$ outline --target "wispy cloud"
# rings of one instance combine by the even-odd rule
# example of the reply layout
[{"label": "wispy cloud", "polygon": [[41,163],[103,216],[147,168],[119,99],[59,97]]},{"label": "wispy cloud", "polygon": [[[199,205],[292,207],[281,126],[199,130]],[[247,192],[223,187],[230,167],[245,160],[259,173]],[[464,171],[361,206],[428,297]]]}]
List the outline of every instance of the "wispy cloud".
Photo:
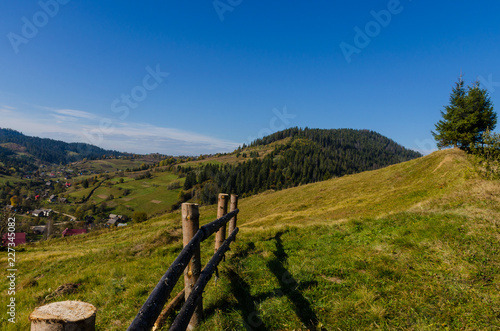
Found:
[{"label": "wispy cloud", "polygon": [[61,115],[65,115],[73,117],[89,119],[95,119],[98,117],[97,116],[91,113],[84,111],[69,109],[50,109],[54,112]]},{"label": "wispy cloud", "polygon": [[[112,121],[108,127],[102,128],[102,121],[106,121],[106,119],[85,111],[68,109],[56,109],[44,107],[49,113],[34,113],[27,116],[27,112],[15,111],[3,112],[0,122],[0,127],[12,128],[29,135],[58,139],[69,142],[82,142],[94,144],[103,148],[136,153],[157,153],[176,155],[197,155],[201,154],[231,151],[238,147],[239,143],[191,132],[172,128],[168,128],[142,123],[134,123],[119,121]],[[10,110],[6,107],[0,107],[0,111],[3,109]]]},{"label": "wispy cloud", "polygon": [[17,108],[13,107],[6,105],[0,105],[0,113],[11,113]]}]

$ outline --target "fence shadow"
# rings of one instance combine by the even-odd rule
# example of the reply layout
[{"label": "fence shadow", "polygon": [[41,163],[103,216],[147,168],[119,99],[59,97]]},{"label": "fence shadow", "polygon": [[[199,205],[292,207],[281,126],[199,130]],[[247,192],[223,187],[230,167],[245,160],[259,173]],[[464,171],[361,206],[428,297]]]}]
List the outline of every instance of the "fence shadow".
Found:
[{"label": "fence shadow", "polygon": [[[260,303],[270,298],[286,296],[293,305],[296,314],[307,329],[321,331],[326,331],[325,327],[318,328],[319,321],[316,315],[312,309],[309,302],[297,288],[299,284],[284,266],[288,256],[284,250],[281,236],[286,232],[279,232],[273,237],[266,240],[271,241],[276,241],[276,250],[273,252],[274,258],[267,262],[267,267],[276,278],[279,284],[279,288],[275,290],[255,296],[251,296],[251,287],[238,273],[233,267],[227,267],[224,274],[230,281],[231,292],[238,302],[236,306],[223,299],[219,300],[203,311],[206,317],[213,315],[216,309],[226,312],[237,309],[242,317],[245,329],[249,331],[258,330],[268,330],[260,315],[257,306]],[[244,259],[256,249],[254,243],[250,243],[242,250],[238,251],[233,257],[237,255],[238,259]],[[316,284],[316,282],[304,282],[300,284],[306,287],[311,286]]]},{"label": "fence shadow", "polygon": [[246,330],[259,330],[263,331],[267,330],[267,329],[259,314],[258,310],[255,304],[256,299],[250,294],[250,285],[241,278],[238,273],[233,270],[229,270],[228,275],[230,280],[231,290],[238,302],[238,307],[240,312],[243,319]]},{"label": "fence shadow", "polygon": [[[268,331],[260,316],[257,308],[255,302],[260,302],[266,299],[258,297],[257,298],[252,296],[250,290],[250,286],[236,271],[229,267],[224,273],[224,274],[230,281],[231,292],[238,302],[236,309],[237,308],[241,315],[245,329],[249,331]],[[236,307],[226,301],[228,300],[221,299],[204,310],[205,317],[213,315],[216,309],[219,309],[226,312],[234,309]],[[249,242],[245,248],[233,254],[232,258],[244,259],[255,249],[255,245],[253,242]],[[266,297],[272,296],[270,293]]]},{"label": "fence shadow", "polygon": [[[277,291],[277,296],[286,296],[293,304],[295,312],[303,324],[311,331],[318,330],[317,326],[319,321],[316,315],[312,309],[309,302],[297,288],[299,284],[298,283],[284,266],[288,256],[284,250],[281,237],[285,232],[278,232],[271,240],[276,240],[276,251],[274,251],[275,258],[267,263],[269,269],[277,279],[280,287]],[[323,327],[319,330],[325,330]]]}]

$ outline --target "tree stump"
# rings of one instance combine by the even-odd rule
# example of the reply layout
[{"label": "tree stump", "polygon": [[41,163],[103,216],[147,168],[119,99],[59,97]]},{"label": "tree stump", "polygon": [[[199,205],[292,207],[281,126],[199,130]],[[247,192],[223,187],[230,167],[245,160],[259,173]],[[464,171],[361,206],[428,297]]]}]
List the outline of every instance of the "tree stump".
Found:
[{"label": "tree stump", "polygon": [[48,304],[37,308],[30,314],[29,318],[31,322],[31,331],[95,331],[96,308],[92,305],[81,301],[64,301]]}]

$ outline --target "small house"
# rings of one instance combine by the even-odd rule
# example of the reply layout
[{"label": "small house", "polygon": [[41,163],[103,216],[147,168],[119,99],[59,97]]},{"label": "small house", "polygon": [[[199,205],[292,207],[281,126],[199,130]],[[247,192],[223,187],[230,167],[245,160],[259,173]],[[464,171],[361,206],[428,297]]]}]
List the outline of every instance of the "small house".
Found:
[{"label": "small house", "polygon": [[11,233],[10,235],[6,233],[2,235],[2,245],[5,247],[10,246],[8,247],[12,247],[12,243],[13,244],[15,248],[16,246],[27,243],[26,242],[26,233],[13,233],[14,235],[13,237]]},{"label": "small house", "polygon": [[44,211],[40,209],[37,209],[35,210],[31,213],[34,217],[45,217],[45,213]]},{"label": "small house", "polygon": [[88,233],[86,229],[70,229],[66,228],[62,233],[62,237],[72,236],[75,235]]},{"label": "small house", "polygon": [[58,195],[51,195],[48,200],[50,200],[48,201],[52,203],[56,202],[58,197],[56,196]]},{"label": "small house", "polygon": [[41,209],[37,209],[32,212],[32,216],[37,217],[49,217],[52,212],[52,209],[47,209],[43,208]]},{"label": "small house", "polygon": [[120,219],[118,217],[115,217],[113,218],[108,219],[107,223],[106,221],[106,224],[111,225],[117,225],[119,223]]},{"label": "small house", "polygon": [[107,222],[106,223],[106,224],[111,225],[118,225],[121,221],[125,221],[126,220],[126,216],[113,214],[110,214]]},{"label": "small house", "polygon": [[47,226],[45,225],[40,225],[36,226],[32,226],[31,225],[30,230],[32,230],[34,234],[36,234],[40,235],[44,234],[47,228]]}]

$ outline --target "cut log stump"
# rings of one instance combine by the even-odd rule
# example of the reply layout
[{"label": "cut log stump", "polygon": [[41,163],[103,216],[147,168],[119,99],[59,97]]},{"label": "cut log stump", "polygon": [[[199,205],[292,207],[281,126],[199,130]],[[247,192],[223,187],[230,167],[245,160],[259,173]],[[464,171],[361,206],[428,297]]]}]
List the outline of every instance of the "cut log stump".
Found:
[{"label": "cut log stump", "polygon": [[31,322],[31,331],[95,331],[96,308],[91,304],[79,301],[62,301],[48,304],[37,308],[30,314],[29,318]]}]

